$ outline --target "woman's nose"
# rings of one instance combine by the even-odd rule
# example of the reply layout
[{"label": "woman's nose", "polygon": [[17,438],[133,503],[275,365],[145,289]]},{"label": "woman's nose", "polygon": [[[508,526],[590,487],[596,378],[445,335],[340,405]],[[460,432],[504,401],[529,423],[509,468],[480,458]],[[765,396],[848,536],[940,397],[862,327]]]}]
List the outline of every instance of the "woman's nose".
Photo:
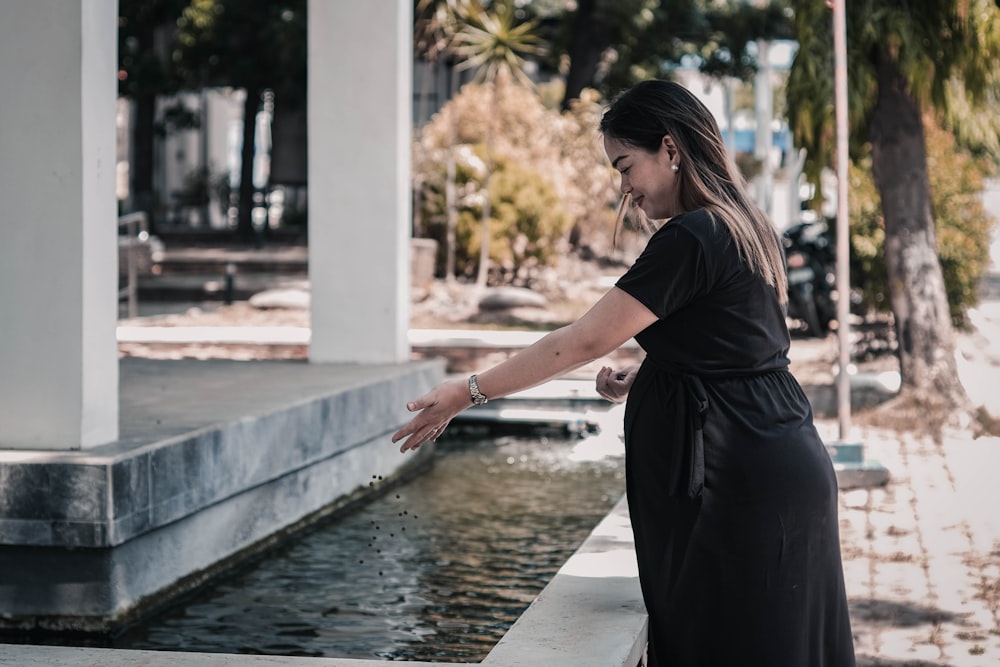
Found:
[{"label": "woman's nose", "polygon": [[628,194],[632,189],[630,185],[628,184],[626,175],[622,175],[621,179],[620,188],[620,192],[623,194]]}]

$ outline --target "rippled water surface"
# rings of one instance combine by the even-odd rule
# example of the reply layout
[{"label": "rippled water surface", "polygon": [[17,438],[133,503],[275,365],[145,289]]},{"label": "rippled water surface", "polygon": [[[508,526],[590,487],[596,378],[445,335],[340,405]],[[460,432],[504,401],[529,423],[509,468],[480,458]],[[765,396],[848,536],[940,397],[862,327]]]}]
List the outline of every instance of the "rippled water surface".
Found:
[{"label": "rippled water surface", "polygon": [[353,512],[325,524],[114,642],[120,648],[465,662],[481,660],[625,491],[620,442],[608,443],[609,435],[587,439],[533,437],[454,438],[442,441],[432,470]]}]

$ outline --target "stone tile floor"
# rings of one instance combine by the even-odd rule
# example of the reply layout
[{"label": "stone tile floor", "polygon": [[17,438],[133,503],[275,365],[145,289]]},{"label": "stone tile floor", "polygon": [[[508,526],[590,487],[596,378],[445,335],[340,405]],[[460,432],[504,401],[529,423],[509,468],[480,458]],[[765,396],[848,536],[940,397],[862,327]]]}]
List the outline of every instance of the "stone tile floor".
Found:
[{"label": "stone tile floor", "polygon": [[[859,667],[903,667],[1000,665],[1000,484],[995,476],[1000,467],[1000,438],[971,439],[966,434],[947,434],[940,440],[865,427],[857,429],[867,459],[881,462],[892,475],[886,487],[842,491],[840,512],[842,551]],[[823,437],[834,440],[836,423],[818,422]]]}]

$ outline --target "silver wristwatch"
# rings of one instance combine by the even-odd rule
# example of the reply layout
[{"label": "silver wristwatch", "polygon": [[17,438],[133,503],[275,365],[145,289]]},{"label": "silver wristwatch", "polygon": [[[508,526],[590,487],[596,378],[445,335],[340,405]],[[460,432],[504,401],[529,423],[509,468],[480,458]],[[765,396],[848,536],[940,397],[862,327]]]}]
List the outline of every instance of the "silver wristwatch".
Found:
[{"label": "silver wristwatch", "polygon": [[479,389],[477,381],[477,376],[474,374],[469,377],[468,382],[471,400],[474,405],[481,405],[487,403],[488,399]]}]

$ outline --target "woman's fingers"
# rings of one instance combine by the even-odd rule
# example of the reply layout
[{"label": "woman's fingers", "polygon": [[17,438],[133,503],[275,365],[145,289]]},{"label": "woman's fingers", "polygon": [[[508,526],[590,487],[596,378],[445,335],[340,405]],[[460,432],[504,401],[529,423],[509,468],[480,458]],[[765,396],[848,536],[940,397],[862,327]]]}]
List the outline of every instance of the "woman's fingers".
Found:
[{"label": "woman's fingers", "polygon": [[436,427],[435,428],[431,439],[435,441],[442,435],[444,431],[450,423],[450,420],[448,420]]},{"label": "woman's fingers", "polygon": [[436,426],[427,425],[412,428],[413,422],[399,430],[392,438],[392,442],[398,442],[400,439],[407,438],[400,448],[400,452],[404,452],[417,449],[423,444],[428,441],[436,441],[444,431],[450,420]]},{"label": "woman's fingers", "polygon": [[430,397],[434,390],[414,400],[410,401],[406,404],[407,410],[411,412],[416,412],[421,410],[434,404],[434,400]]},{"label": "woman's fingers", "polygon": [[415,449],[429,440],[436,440],[448,425],[452,417],[466,407],[468,399],[467,386],[463,380],[449,380],[439,385],[421,397],[408,402],[406,406],[409,411],[418,413],[392,436],[392,442],[404,441],[399,450],[403,452]]},{"label": "woman's fingers", "polygon": [[413,440],[419,435],[424,436],[429,429],[424,425],[417,425],[418,418],[415,418],[402,427],[392,435],[391,441],[395,443],[401,440],[406,439],[403,450],[409,449]]},{"label": "woman's fingers", "polygon": [[610,383],[612,376],[612,369],[608,367],[602,367],[599,371],[596,380],[596,389],[599,395],[607,399],[611,400],[612,396],[611,395]]},{"label": "woman's fingers", "polygon": [[635,376],[635,368],[630,368],[617,372],[608,367],[602,367],[597,374],[596,383],[596,389],[599,395],[608,400],[614,402],[621,402],[627,394]]},{"label": "woman's fingers", "polygon": [[401,453],[416,449],[430,438],[430,429],[426,428],[422,428],[416,431],[404,427],[393,436],[393,442],[397,442],[401,439],[406,438],[400,448]]},{"label": "woman's fingers", "polygon": [[393,443],[404,441],[399,451],[404,452],[415,449],[429,440],[436,440],[450,421],[450,418],[442,421],[440,415],[428,414],[435,412],[436,401],[429,394],[407,403],[407,409],[418,413],[413,419],[394,433],[391,439]]}]

